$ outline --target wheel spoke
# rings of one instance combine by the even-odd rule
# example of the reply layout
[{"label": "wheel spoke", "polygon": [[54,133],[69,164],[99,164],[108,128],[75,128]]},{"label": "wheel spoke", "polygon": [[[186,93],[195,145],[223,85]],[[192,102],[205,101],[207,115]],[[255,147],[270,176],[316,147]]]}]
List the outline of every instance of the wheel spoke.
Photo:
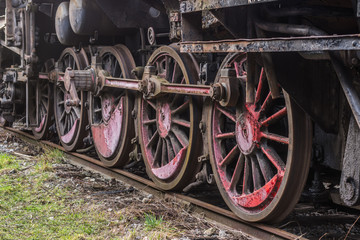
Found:
[{"label": "wheel spoke", "polygon": [[68,119],[66,118],[68,118],[66,114],[65,115],[63,129],[64,127],[63,131],[64,129],[64,133],[63,136],[67,131],[68,133],[67,127],[68,129]]},{"label": "wheel spoke", "polygon": [[250,160],[246,155],[245,157],[245,164],[244,168],[243,183],[243,194],[247,194],[251,193],[251,167]]},{"label": "wheel spoke", "polygon": [[45,114],[46,114],[42,106],[39,108],[40,121]]},{"label": "wheel spoke", "polygon": [[71,111],[69,115],[68,114],[69,124],[69,132],[70,130],[74,124],[73,118],[71,114]]},{"label": "wheel spoke", "polygon": [[174,133],[170,132],[169,131],[169,135],[168,135],[172,144],[174,150],[176,154],[177,153],[181,150],[182,146],[180,145],[182,145],[179,140],[175,137],[174,138]]},{"label": "wheel spoke", "polygon": [[181,130],[177,128],[172,128],[171,130],[182,146],[183,147],[185,147],[189,145],[188,138],[185,133]]},{"label": "wheel spoke", "polygon": [[171,57],[170,59],[167,55],[165,58],[165,79],[170,82],[171,82],[170,75],[171,74],[170,71],[170,63]]},{"label": "wheel spoke", "polygon": [[157,144],[154,156],[154,158],[153,162],[152,167],[156,167],[159,163],[161,161],[161,157],[162,141],[163,140],[159,139],[158,144]]},{"label": "wheel spoke", "polygon": [[265,180],[265,182],[269,182],[274,175],[273,171],[269,162],[265,157],[261,151],[257,151],[256,154],[257,159],[263,176]]},{"label": "wheel spoke", "polygon": [[174,123],[181,126],[188,128],[192,127],[191,126],[190,122],[182,119],[179,119],[173,118],[172,121]]},{"label": "wheel spoke", "polygon": [[284,171],[285,167],[285,165],[283,161],[282,161],[280,157],[272,147],[266,145],[262,145],[261,148],[261,149],[263,152],[275,167],[277,168],[278,172],[280,172]]},{"label": "wheel spoke", "polygon": [[286,137],[279,135],[271,133],[268,133],[262,132],[262,137],[281,143],[286,144],[288,145],[289,143],[289,139],[290,138]]},{"label": "wheel spoke", "polygon": [[232,149],[222,160],[219,164],[219,167],[222,167],[227,165],[230,164],[239,153],[240,152],[238,147],[236,144]]},{"label": "wheel spoke", "polygon": [[154,109],[156,110],[157,108],[155,104],[149,100],[145,100],[147,103],[149,105]]},{"label": "wheel spoke", "polygon": [[71,109],[71,111],[70,112],[74,120],[74,121],[79,118],[80,118],[76,111],[74,110],[76,109]]},{"label": "wheel spoke", "polygon": [[234,190],[239,181],[241,177],[242,170],[244,169],[244,158],[245,158],[243,154],[240,154],[238,158],[238,160],[236,166],[232,175],[231,181],[230,184],[230,189],[233,190]]},{"label": "wheel spoke", "polygon": [[161,162],[161,166],[165,166],[168,162],[168,159],[167,148],[165,140],[161,138],[162,144],[162,151]]},{"label": "wheel spoke", "polygon": [[149,120],[144,120],[143,123],[145,125],[149,125],[156,124],[156,119],[151,119]]},{"label": "wheel spoke", "polygon": [[180,101],[184,96],[180,94],[175,94],[172,101],[171,101],[170,105],[171,107],[179,105],[176,103],[181,102],[181,103],[184,101]]},{"label": "wheel spoke", "polygon": [[114,100],[114,104],[118,104],[119,101],[120,103],[120,99],[125,96],[125,92],[123,90]]},{"label": "wheel spoke", "polygon": [[267,96],[260,109],[260,112],[264,112],[270,104],[272,100],[271,92],[269,92]]},{"label": "wheel spoke", "polygon": [[263,89],[264,79],[265,74],[264,72],[264,68],[262,68],[261,71],[258,85],[255,97],[255,104],[259,102],[261,95],[262,87]]},{"label": "wheel spoke", "polygon": [[234,138],[235,136],[235,132],[231,132],[227,133],[220,133],[215,136],[216,139],[225,139]]},{"label": "wheel spoke", "polygon": [[259,189],[264,185],[264,181],[262,177],[261,176],[262,173],[261,172],[259,164],[257,159],[256,156],[251,156],[251,161],[252,173],[253,179],[254,191]]},{"label": "wheel spoke", "polygon": [[117,76],[116,71],[118,68],[119,64],[117,60],[116,60],[114,64],[113,73],[114,76]]},{"label": "wheel spoke", "polygon": [[152,137],[150,139],[146,146],[146,148],[148,148],[154,145],[154,144],[158,138],[159,134],[157,130],[156,130]]},{"label": "wheel spoke", "polygon": [[175,83],[175,79],[176,81],[175,76],[176,70],[178,65],[176,61],[175,60],[173,71],[171,82],[174,83]]},{"label": "wheel spoke", "polygon": [[168,138],[165,138],[166,146],[167,147],[168,159],[169,161],[175,158],[175,155],[174,150],[170,141]]},{"label": "wheel spoke", "polygon": [[66,115],[66,111],[64,110],[61,115],[60,120],[61,122],[63,120]]},{"label": "wheel spoke", "polygon": [[189,106],[190,100],[188,100],[175,109],[171,111],[171,113],[172,115],[183,112],[185,110],[189,108]]},{"label": "wheel spoke", "polygon": [[240,76],[239,70],[239,66],[238,62],[235,61],[234,63],[234,67],[236,74],[237,78],[241,77]]},{"label": "wheel spoke", "polygon": [[62,85],[58,88],[62,91],[60,93],[59,91],[60,97],[59,99],[63,99],[64,97],[64,93],[65,95],[66,90],[65,90],[63,85]]},{"label": "wheel spoke", "polygon": [[285,106],[284,108],[283,108],[263,121],[261,122],[261,126],[267,126],[271,124],[272,123],[273,123],[287,115],[287,110]]},{"label": "wheel spoke", "polygon": [[41,106],[42,104],[44,108],[47,109],[47,102],[43,99],[41,99]]},{"label": "wheel spoke", "polygon": [[185,83],[185,78],[184,76],[180,82],[180,84],[181,84]]},{"label": "wheel spoke", "polygon": [[64,105],[64,101],[60,101],[59,100],[58,105]]},{"label": "wheel spoke", "polygon": [[236,122],[235,114],[232,113],[224,109],[218,105],[216,105],[216,109],[218,110],[228,118],[234,122]]}]

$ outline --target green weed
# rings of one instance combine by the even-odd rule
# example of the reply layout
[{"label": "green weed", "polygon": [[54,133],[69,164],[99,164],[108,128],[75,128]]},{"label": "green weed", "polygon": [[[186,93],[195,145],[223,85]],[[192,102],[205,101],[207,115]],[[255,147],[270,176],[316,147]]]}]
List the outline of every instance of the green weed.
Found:
[{"label": "green weed", "polygon": [[144,226],[145,224],[145,229],[149,231],[157,228],[161,228],[163,223],[164,222],[162,217],[160,216],[158,219],[154,214],[150,213],[150,214],[145,213],[145,219]]},{"label": "green weed", "polygon": [[64,159],[64,153],[57,149],[52,149],[46,148],[45,147],[44,152],[39,158],[39,162],[36,166],[36,169],[41,172],[52,171],[53,171],[52,164],[57,163],[62,163]]},{"label": "green weed", "polygon": [[0,173],[6,170],[13,169],[18,169],[19,167],[19,166],[18,162],[17,162],[15,157],[10,155],[6,153],[0,153]]}]

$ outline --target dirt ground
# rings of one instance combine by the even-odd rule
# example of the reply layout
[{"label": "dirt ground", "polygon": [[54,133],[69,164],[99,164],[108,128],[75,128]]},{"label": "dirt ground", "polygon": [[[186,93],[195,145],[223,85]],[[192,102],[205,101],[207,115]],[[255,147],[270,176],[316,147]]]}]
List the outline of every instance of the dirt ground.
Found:
[{"label": "dirt ground", "polygon": [[61,152],[41,147],[34,147],[0,129],[0,239],[153,239],[252,239],[239,231],[230,229],[220,224],[209,221],[199,214],[192,213],[191,205],[158,198],[113,179],[108,179],[98,174],[90,172],[70,164]]}]

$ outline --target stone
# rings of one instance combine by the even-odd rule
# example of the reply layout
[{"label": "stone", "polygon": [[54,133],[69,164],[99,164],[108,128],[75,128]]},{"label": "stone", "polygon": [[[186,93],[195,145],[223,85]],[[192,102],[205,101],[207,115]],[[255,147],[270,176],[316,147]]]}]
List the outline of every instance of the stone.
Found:
[{"label": "stone", "polygon": [[226,231],[222,230],[220,230],[218,234],[220,238],[226,238],[227,236],[227,235]]},{"label": "stone", "polygon": [[212,227],[210,227],[210,228],[204,231],[204,235],[206,236],[210,236],[215,234],[216,233],[216,229]]}]

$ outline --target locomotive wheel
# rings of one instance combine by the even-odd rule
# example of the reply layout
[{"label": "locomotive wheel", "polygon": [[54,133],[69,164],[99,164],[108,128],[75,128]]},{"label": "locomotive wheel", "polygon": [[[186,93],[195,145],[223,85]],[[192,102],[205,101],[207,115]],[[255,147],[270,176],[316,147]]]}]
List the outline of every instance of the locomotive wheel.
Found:
[{"label": "locomotive wheel", "polygon": [[[197,98],[184,95],[168,94],[151,100],[142,98],[138,98],[138,114],[137,121],[139,137],[142,153],[148,174],[155,183],[161,188],[165,190],[179,190],[186,186],[192,180],[199,169],[199,164],[197,160],[197,155],[201,145],[198,127],[199,121],[201,114],[198,107]],[[164,78],[169,82],[174,83],[180,83],[195,84],[198,75],[193,62],[189,55],[181,54],[175,47],[169,46],[165,46],[156,50],[149,59],[148,64],[155,67],[157,76]]]},{"label": "locomotive wheel", "polygon": [[[90,95],[90,106],[89,117],[91,124],[91,129],[95,147],[99,157],[104,164],[109,167],[122,167],[128,162],[128,158],[131,148],[131,140],[134,136],[134,124],[131,118],[131,112],[133,108],[134,98],[127,91],[121,90],[109,90],[102,91],[98,96]],[[121,78],[121,77],[130,78],[132,69],[135,68],[135,63],[129,50],[123,45],[112,47],[105,47],[101,50],[100,54],[102,65],[102,69],[106,70],[112,77]]]},{"label": "locomotive wheel", "polygon": [[52,118],[53,114],[53,85],[47,81],[39,81],[35,84],[38,92],[39,116],[39,125],[36,127],[32,127],[32,132],[35,138],[39,140],[48,138],[49,134],[49,129],[50,127],[53,123],[54,122]]},{"label": "locomotive wheel", "polygon": [[[299,198],[306,180],[309,167],[311,151],[311,122],[307,116],[295,103],[286,92],[282,90],[282,97],[278,99],[272,99],[268,85],[264,68],[255,63],[254,75],[258,82],[255,90],[255,98],[254,103],[245,103],[245,97],[241,98],[236,107],[224,107],[217,103],[213,103],[208,120],[208,140],[212,167],[218,187],[225,201],[232,211],[244,220],[252,222],[259,221],[273,222],[282,220],[293,208]],[[220,69],[225,68],[234,68],[241,86],[245,87],[247,76],[247,59],[245,54],[230,54],[225,59]],[[216,80],[219,81],[219,73]]]},{"label": "locomotive wheel", "polygon": [[[80,102],[79,106],[66,106],[65,101],[71,98],[69,92],[65,90],[63,83],[57,83],[54,88],[54,104],[56,125],[59,138],[66,151],[73,151],[84,146],[83,140],[86,135],[86,131],[85,128],[88,123],[87,112],[85,108],[86,93],[82,92],[78,92]],[[88,60],[84,51],[76,52],[71,48],[66,48],[61,55],[58,61],[61,67],[60,71],[65,72],[66,68],[70,67],[75,70],[84,69],[88,64]]]}]

